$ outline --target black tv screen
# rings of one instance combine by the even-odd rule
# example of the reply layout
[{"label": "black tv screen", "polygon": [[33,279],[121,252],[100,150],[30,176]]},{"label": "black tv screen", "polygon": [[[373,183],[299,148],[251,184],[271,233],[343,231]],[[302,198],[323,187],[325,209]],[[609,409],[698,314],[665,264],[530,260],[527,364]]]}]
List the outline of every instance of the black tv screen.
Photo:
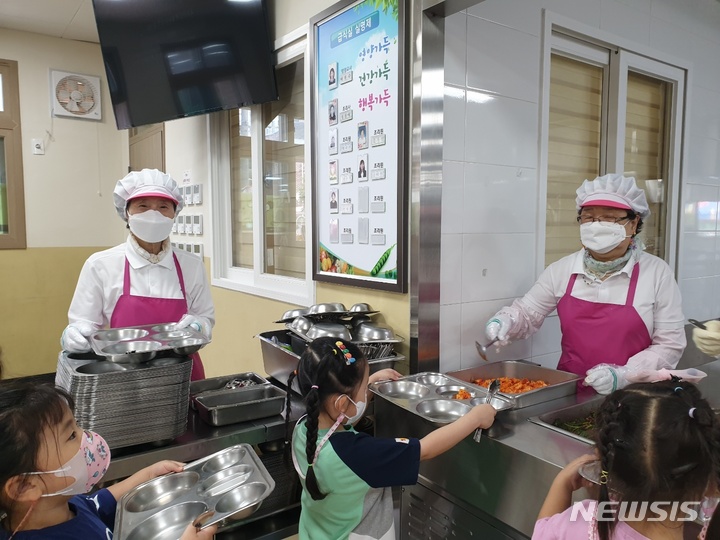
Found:
[{"label": "black tv screen", "polygon": [[273,57],[264,0],[92,0],[117,128],[122,129],[161,122],[178,118],[277,100],[278,96]]}]

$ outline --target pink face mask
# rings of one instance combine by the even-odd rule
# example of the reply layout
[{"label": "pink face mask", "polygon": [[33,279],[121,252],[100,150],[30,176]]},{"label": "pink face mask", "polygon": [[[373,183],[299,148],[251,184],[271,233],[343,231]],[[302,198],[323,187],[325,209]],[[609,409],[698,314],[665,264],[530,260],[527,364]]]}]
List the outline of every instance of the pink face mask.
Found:
[{"label": "pink face mask", "polygon": [[110,462],[110,452],[106,442],[99,434],[91,431],[84,431],[81,435],[81,444],[77,453],[65,464],[61,468],[51,471],[32,472],[27,474],[53,474],[60,478],[70,477],[75,479],[71,485],[55,493],[43,494],[43,497],[62,495],[72,495],[85,494],[98,483],[106,472]]}]

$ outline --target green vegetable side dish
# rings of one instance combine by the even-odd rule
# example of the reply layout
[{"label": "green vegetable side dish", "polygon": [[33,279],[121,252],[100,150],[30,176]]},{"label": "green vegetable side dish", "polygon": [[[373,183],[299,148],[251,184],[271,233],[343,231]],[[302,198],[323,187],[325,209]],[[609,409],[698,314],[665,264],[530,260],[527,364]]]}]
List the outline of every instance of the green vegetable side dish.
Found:
[{"label": "green vegetable side dish", "polygon": [[589,415],[580,418],[567,420],[557,420],[553,421],[553,425],[556,427],[587,439],[593,440],[595,432],[596,419],[595,418],[595,413],[590,413]]},{"label": "green vegetable side dish", "polygon": [[371,271],[371,276],[376,276],[380,271],[389,259],[390,255],[396,244],[392,244],[394,245],[389,248],[383,253],[378,261]]}]

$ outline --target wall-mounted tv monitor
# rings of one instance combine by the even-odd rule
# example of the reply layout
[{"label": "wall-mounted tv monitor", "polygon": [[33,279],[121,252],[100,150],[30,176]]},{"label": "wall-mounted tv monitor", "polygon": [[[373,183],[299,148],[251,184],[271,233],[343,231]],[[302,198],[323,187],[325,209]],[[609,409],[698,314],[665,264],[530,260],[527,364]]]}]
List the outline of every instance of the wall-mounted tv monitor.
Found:
[{"label": "wall-mounted tv monitor", "polygon": [[122,129],[276,100],[278,95],[265,0],[92,0],[117,128]]}]

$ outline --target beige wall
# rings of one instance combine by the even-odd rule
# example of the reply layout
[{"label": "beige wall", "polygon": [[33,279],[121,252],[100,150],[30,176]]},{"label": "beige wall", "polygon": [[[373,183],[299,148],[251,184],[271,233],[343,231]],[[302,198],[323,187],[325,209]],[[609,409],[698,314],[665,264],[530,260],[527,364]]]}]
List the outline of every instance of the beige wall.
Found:
[{"label": "beige wall", "polygon": [[335,3],[334,1],[324,0],[270,0],[268,4],[268,10],[270,22],[270,29],[273,39],[277,39],[295,30],[308,22],[311,17],[329,7]]}]

